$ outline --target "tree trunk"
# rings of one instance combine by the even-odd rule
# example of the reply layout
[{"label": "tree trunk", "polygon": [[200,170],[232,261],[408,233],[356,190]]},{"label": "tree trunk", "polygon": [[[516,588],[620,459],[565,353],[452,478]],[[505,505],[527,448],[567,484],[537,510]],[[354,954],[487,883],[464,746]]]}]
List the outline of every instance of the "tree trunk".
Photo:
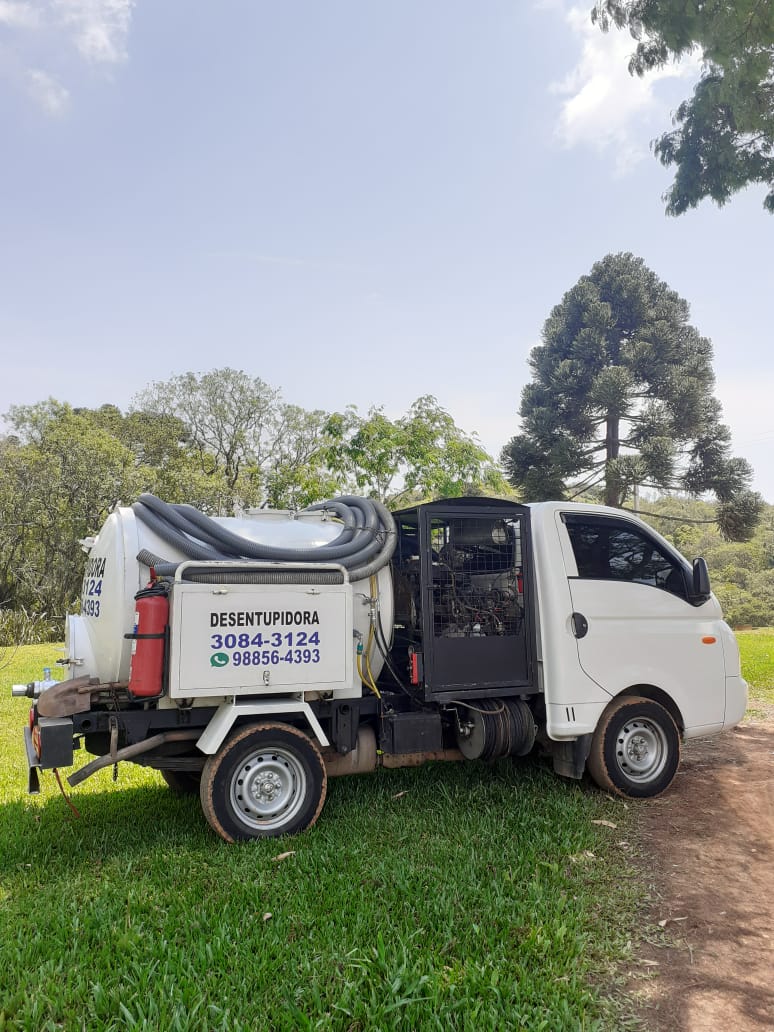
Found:
[{"label": "tree trunk", "polygon": [[620,449],[619,430],[619,416],[608,416],[606,424],[606,467],[604,497],[604,504],[614,507],[619,507],[622,501],[624,486],[620,482],[619,478],[613,474],[610,465],[611,461],[618,458]]}]

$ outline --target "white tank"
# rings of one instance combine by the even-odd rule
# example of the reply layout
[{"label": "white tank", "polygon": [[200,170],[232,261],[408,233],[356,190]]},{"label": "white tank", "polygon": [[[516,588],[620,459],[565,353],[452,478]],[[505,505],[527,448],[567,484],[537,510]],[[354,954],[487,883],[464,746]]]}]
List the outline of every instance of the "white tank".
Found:
[{"label": "white tank", "polygon": [[[187,561],[188,557],[162,539],[136,516],[132,508],[120,507],[109,516],[89,550],[81,593],[81,616],[67,616],[66,649],[72,678],[89,675],[103,683],[128,681],[132,642],[123,636],[134,631],[135,594],[149,583],[149,569],[137,561],[137,553],[144,549],[169,562]],[[250,541],[290,549],[319,547],[335,539],[342,532],[342,525],[323,512],[293,513],[284,511],[260,510],[241,517],[219,517],[213,519],[230,531]],[[393,597],[391,576],[387,565],[377,575],[379,607],[385,638],[390,641],[393,623]],[[367,639],[370,625],[369,609],[370,585],[367,581],[352,582],[354,627]],[[374,648],[371,653],[371,669],[376,677],[382,665],[380,652]]]}]

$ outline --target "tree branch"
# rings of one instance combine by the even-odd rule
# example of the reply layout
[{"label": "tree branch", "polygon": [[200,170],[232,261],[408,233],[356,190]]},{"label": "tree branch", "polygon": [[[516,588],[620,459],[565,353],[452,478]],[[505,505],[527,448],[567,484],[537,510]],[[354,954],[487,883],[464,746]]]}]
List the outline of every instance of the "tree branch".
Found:
[{"label": "tree branch", "polygon": [[622,510],[627,511],[639,516],[643,515],[658,519],[680,523],[684,523],[701,525],[708,524],[717,524],[717,519],[699,519],[684,517],[673,516],[651,512],[640,509],[635,510],[626,506],[620,506]]}]

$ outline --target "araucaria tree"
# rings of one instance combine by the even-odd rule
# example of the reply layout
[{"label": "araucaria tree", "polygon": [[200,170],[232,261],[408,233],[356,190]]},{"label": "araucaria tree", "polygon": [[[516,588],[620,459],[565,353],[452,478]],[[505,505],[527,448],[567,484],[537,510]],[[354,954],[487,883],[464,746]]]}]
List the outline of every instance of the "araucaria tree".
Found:
[{"label": "araucaria tree", "polygon": [[747,461],[730,455],[730,431],[721,421],[721,406],[713,395],[712,343],[689,324],[689,305],[631,253],[607,255],[567,293],[551,313],[543,328],[543,343],[533,349],[529,361],[534,378],[523,390],[520,411],[522,430],[503,450],[502,461],[511,482],[531,500],[575,496],[595,488],[602,492],[606,505],[621,506],[637,485],[698,495],[708,493],[718,498],[718,523],[737,539],[752,532],[762,505],[760,497],[747,489],[752,471]]}]

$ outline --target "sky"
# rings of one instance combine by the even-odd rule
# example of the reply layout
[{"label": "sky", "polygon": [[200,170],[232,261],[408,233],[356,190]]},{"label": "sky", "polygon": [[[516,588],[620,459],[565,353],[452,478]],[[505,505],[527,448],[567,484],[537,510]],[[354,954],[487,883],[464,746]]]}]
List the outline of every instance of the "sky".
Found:
[{"label": "sky", "polygon": [[630,250],[691,304],[691,322],[714,343],[716,390],[738,454],[753,463],[756,489],[774,502],[774,350],[771,346],[773,218],[762,210],[763,191],[751,188],[720,209],[707,202],[679,219],[666,217],[662,197],[672,178],[649,151],[699,74],[694,61],[643,79],[630,78],[626,64],[635,44],[626,33],[603,34],[589,22],[590,2],[491,0],[326,0],[222,0],[214,5],[184,0],[0,0],[0,412],[52,396],[80,407],[112,403],[126,410],[142,387],[184,372],[236,367],[281,389],[284,400],[307,408],[382,407],[392,419],[429,393],[495,456],[518,428],[519,395],[530,377],[527,359],[553,306],[606,253]]}]

